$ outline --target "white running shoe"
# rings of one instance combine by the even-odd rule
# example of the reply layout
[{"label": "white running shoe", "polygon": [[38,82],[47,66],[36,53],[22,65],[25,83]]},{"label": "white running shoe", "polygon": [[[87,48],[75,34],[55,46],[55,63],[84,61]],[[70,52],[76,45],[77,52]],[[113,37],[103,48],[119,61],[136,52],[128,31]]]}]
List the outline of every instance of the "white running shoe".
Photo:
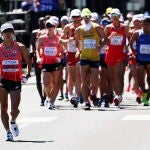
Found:
[{"label": "white running shoe", "polygon": [[14,141],[13,136],[11,132],[9,132],[7,133],[7,137],[6,141]]},{"label": "white running shoe", "polygon": [[19,134],[19,129],[17,124],[15,123],[11,123],[11,127],[12,133],[14,136],[18,136]]},{"label": "white running shoe", "polygon": [[48,98],[47,96],[44,102],[44,106],[48,107],[48,104],[50,100],[49,96]]}]

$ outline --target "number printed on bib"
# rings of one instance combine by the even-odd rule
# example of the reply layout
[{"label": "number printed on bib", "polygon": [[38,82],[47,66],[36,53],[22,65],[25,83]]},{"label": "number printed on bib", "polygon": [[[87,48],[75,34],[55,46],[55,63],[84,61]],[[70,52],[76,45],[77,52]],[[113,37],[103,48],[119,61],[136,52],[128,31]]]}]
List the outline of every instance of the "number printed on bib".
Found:
[{"label": "number printed on bib", "polygon": [[76,43],[74,39],[72,42],[71,40],[68,44],[68,52],[76,52]]},{"label": "number printed on bib", "polygon": [[150,45],[141,44],[140,47],[140,53],[143,54],[150,54]]},{"label": "number printed on bib", "polygon": [[44,50],[44,54],[47,56],[55,56],[57,53],[57,48],[55,47],[45,47]]},{"label": "number printed on bib", "polygon": [[19,61],[17,60],[3,60],[2,63],[3,68],[3,72],[15,72],[19,71],[18,64],[19,66]]},{"label": "number printed on bib", "polygon": [[92,49],[96,48],[96,40],[92,39],[87,39],[85,40],[84,41],[84,49]]},{"label": "number printed on bib", "polygon": [[123,40],[123,36],[112,36],[110,40],[111,45],[122,45]]}]

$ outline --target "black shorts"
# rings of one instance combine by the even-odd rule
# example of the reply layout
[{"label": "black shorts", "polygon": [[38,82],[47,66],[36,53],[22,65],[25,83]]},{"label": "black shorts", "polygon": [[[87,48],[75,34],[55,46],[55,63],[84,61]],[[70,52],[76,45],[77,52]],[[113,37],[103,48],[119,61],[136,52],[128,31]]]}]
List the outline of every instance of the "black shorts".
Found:
[{"label": "black shorts", "polygon": [[61,65],[60,63],[57,63],[53,64],[43,64],[42,67],[42,72],[51,72],[59,70]]},{"label": "black shorts", "polygon": [[105,58],[100,58],[100,66],[103,67],[107,68],[107,65],[105,61]]},{"label": "black shorts", "polygon": [[137,60],[137,66],[144,66],[150,64],[150,61],[143,61]]},{"label": "black shorts", "polygon": [[0,87],[4,88],[8,91],[15,91],[19,90],[21,93],[21,81],[15,81],[4,79],[2,79],[0,83]]}]

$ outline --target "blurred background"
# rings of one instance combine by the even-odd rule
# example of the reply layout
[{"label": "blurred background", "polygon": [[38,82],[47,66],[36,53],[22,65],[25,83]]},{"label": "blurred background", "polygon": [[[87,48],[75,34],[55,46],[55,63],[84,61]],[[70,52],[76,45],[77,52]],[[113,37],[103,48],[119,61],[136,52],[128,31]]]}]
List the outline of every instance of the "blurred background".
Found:
[{"label": "blurred background", "polygon": [[87,7],[92,11],[96,12],[100,15],[104,14],[105,13],[107,8],[109,7],[118,8],[120,9],[124,17],[126,17],[127,12],[141,13],[145,13],[149,14],[150,8],[150,0],[0,0],[0,24],[1,24],[7,21],[11,22],[14,26],[15,30],[15,32],[17,35],[18,40],[25,44],[28,48],[30,44],[30,37],[32,30],[36,29],[38,26],[37,21],[39,17],[49,15],[54,15],[60,18],[61,16],[66,15],[70,16],[70,11],[75,8],[77,8],[81,9],[85,7]]}]

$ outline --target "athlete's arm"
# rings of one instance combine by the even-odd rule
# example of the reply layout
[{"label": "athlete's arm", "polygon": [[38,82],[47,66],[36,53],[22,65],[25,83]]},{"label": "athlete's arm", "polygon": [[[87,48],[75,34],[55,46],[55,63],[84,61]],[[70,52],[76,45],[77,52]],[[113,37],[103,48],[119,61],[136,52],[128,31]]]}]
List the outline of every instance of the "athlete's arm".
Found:
[{"label": "athlete's arm", "polygon": [[41,59],[41,49],[43,42],[43,38],[41,37],[39,37],[36,42],[36,53],[37,59],[37,63],[40,63]]},{"label": "athlete's arm", "polygon": [[29,55],[29,53],[26,47],[26,46],[21,43],[19,43],[19,45],[22,57],[23,57],[26,62],[27,66],[27,76],[30,77],[31,67],[31,61]]}]

